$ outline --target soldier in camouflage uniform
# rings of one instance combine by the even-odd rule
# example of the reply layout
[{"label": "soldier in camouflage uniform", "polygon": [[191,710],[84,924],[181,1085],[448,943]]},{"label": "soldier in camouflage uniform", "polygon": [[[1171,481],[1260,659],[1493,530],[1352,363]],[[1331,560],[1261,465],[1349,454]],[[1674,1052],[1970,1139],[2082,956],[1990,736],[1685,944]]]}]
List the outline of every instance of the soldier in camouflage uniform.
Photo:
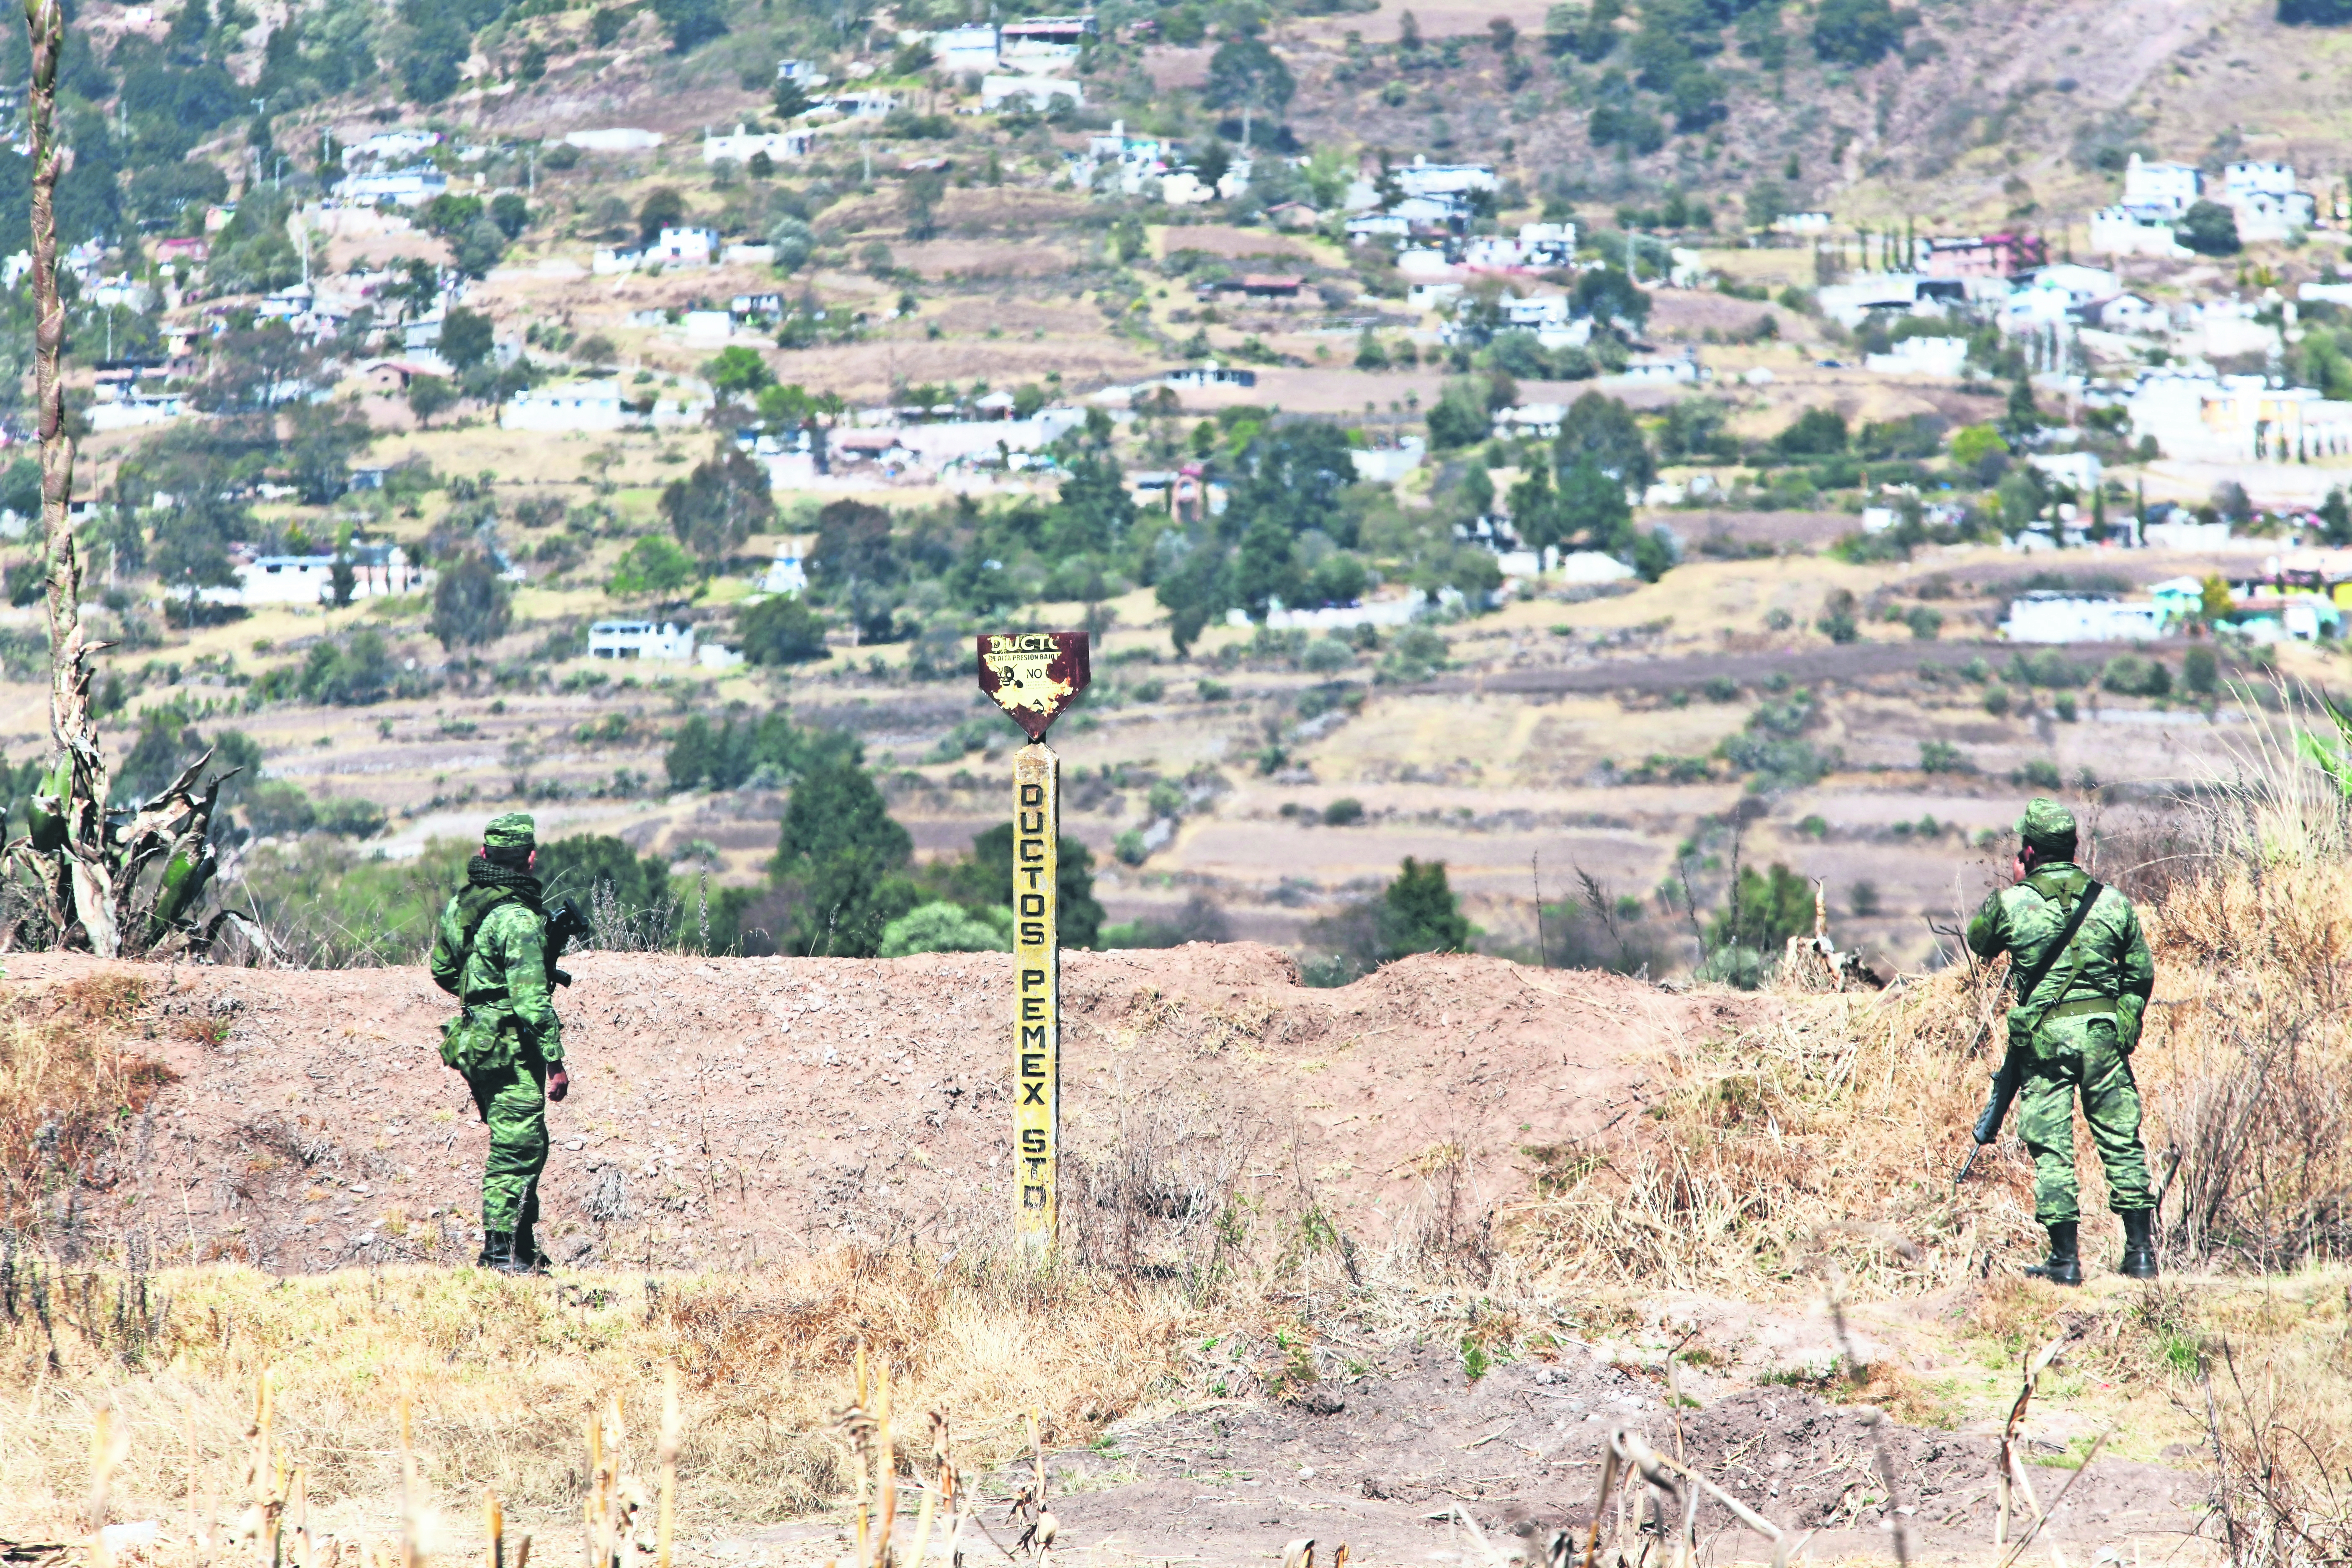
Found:
[{"label": "soldier in camouflage uniform", "polygon": [[[2126,1239],[2120,1272],[2136,1279],[2155,1279],[2158,1268],[2150,1235],[2153,1203],[2140,1135],[2141,1108],[2130,1060],[2154,981],[2153,961],[2132,908],[2123,894],[2103,887],[2065,952],[2056,956],[2030,996],[2019,996],[2008,1016],[2010,1060],[2021,1069],[2020,1132],[2036,1164],[2036,1217],[2050,1232],[2050,1258],[2026,1273],[2070,1286],[2082,1283],[2072,1103],[2077,1092],[2106,1177],[2109,1207],[2122,1219]],[[1966,938],[1974,953],[1987,961],[2007,951],[2013,979],[2033,973],[2063,934],[2090,877],[2073,863],[2078,839],[2075,819],[2060,803],[2037,797],[2018,825],[2023,844],[2013,864],[2014,885],[1990,893],[1970,922]]]},{"label": "soldier in camouflage uniform", "polygon": [[535,823],[528,814],[509,813],[488,823],[480,852],[468,862],[468,885],[446,906],[429,963],[435,982],[462,1002],[465,1012],[444,1026],[443,1060],[465,1076],[490,1138],[483,1182],[484,1247],[478,1264],[506,1272],[545,1271],[532,1232],[538,1215],[538,1182],[549,1153],[544,1100],[563,1100],[568,1090],[560,1022],[551,1005],[547,921],[535,865]]}]

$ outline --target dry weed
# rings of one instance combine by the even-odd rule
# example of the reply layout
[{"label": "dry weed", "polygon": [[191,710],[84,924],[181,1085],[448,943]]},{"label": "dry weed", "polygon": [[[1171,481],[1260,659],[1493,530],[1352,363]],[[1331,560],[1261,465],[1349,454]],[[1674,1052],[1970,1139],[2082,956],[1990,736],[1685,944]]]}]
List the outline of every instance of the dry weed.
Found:
[{"label": "dry weed", "polygon": [[619,1405],[636,1414],[614,1461],[639,1474],[657,1468],[646,1414],[660,1408],[666,1366],[681,1373],[680,1510],[692,1521],[761,1521],[800,1514],[829,1502],[845,1481],[839,1452],[823,1436],[835,1411],[854,1402],[846,1371],[861,1342],[895,1367],[901,1408],[940,1412],[954,1423],[962,1454],[991,1465],[1023,1450],[1019,1412],[1039,1410],[1048,1442],[1080,1443],[1178,1378],[1177,1346],[1192,1327],[1181,1295],[1141,1296],[1099,1276],[844,1254],[790,1273],[661,1280],[586,1279],[554,1287],[474,1273],[413,1270],[276,1279],[235,1267],[169,1272],[149,1282],[163,1320],[134,1332],[110,1310],[121,1280],[86,1275],[13,1275],[0,1351],[0,1533],[68,1531],[86,1482],[92,1409],[106,1405],[131,1441],[113,1483],[123,1509],[166,1515],[197,1497],[237,1494],[256,1377],[270,1379],[278,1436],[306,1468],[310,1507],[326,1521],[384,1514],[399,1488],[397,1394],[410,1388],[420,1484],[440,1499],[476,1500],[491,1488],[518,1518],[579,1517],[581,1422]]},{"label": "dry weed", "polygon": [[17,1233],[71,1225],[77,1199],[85,1188],[108,1184],[107,1163],[121,1129],[173,1075],[163,1064],[125,1047],[123,1036],[145,1001],[146,982],[136,974],[109,973],[80,978],[43,999],[17,998],[0,1009],[0,1224]]}]

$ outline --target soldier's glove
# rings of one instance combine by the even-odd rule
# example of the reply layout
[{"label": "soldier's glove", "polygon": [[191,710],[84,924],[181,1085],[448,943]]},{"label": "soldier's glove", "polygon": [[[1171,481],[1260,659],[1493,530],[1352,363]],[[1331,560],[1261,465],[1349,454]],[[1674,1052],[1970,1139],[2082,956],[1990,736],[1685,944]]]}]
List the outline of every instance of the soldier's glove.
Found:
[{"label": "soldier's glove", "polygon": [[568,1073],[560,1067],[551,1071],[546,1081],[546,1098],[551,1101],[562,1101],[567,1096],[569,1085]]}]

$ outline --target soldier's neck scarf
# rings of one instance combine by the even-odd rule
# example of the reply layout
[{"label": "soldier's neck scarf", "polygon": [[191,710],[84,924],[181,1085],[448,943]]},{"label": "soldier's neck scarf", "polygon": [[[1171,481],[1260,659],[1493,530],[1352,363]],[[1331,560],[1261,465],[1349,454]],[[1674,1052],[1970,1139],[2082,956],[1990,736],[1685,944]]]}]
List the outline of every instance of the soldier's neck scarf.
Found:
[{"label": "soldier's neck scarf", "polygon": [[535,908],[541,903],[542,891],[541,880],[526,869],[498,865],[478,854],[467,862],[469,886],[509,891]]}]

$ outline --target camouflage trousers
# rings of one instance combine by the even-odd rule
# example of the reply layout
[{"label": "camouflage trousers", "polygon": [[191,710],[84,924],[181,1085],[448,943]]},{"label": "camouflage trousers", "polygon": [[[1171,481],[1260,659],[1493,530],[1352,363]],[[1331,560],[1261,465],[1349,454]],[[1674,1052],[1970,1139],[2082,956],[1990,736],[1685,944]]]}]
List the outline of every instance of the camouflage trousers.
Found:
[{"label": "camouflage trousers", "polygon": [[2109,1208],[2117,1215],[2148,1209],[2153,1203],[2140,1133],[2142,1109],[2127,1053],[2119,1048],[2113,1017],[2095,1015],[2046,1021],[2035,1031],[2020,1096],[2020,1134],[2036,1163],[2036,1219],[2045,1225],[2079,1220],[2079,1195],[2073,1119],[2074,1101],[2079,1092],[2084,1114],[2105,1174]]},{"label": "camouflage trousers", "polygon": [[513,1232],[528,1237],[539,1215],[538,1182],[547,1162],[549,1147],[544,1093],[546,1065],[535,1059],[470,1070],[465,1076],[490,1137],[483,1180],[483,1225],[487,1231]]}]

